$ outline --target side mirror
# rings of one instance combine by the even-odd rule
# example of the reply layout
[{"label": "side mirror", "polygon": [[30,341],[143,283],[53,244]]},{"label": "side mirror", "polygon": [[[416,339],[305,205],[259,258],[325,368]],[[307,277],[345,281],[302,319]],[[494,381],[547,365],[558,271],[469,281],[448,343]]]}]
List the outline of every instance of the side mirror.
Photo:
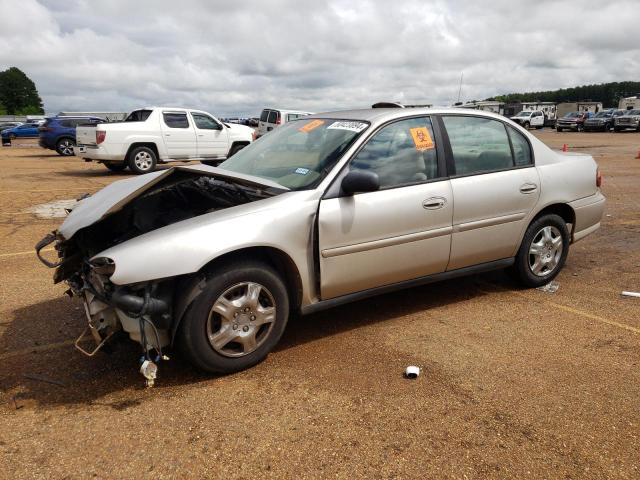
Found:
[{"label": "side mirror", "polygon": [[376,191],[380,188],[379,178],[377,174],[373,172],[364,170],[355,170],[349,172],[343,179],[341,183],[342,191],[348,195],[352,195],[356,193],[360,193]]}]

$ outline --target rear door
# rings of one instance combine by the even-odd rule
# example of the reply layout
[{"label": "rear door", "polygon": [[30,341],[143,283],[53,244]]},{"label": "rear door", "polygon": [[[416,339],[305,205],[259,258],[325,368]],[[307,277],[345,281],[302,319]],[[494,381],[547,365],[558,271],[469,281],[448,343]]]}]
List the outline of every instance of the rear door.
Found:
[{"label": "rear door", "polygon": [[540,193],[538,172],[534,166],[531,146],[524,135],[499,120],[472,116],[444,115],[442,121],[446,130],[448,161],[454,205],[451,256],[447,270],[452,270],[514,256],[527,217],[537,203]]},{"label": "rear door", "polygon": [[222,124],[218,122],[212,117],[206,114],[198,112],[191,112],[192,117],[196,132],[197,148],[197,154],[199,158],[212,159],[225,158],[229,148],[228,130]]},{"label": "rear door", "polygon": [[382,128],[372,136],[346,167],[351,170],[367,170],[376,173],[380,181],[380,190],[348,196],[329,195],[320,201],[319,218],[319,245],[322,300],[445,271],[449,257],[454,203],[449,180],[442,175],[444,171],[443,153],[439,164],[434,141],[434,133],[430,118],[425,116],[396,121]]},{"label": "rear door", "polygon": [[161,115],[161,128],[165,145],[169,158],[174,159],[184,159],[197,158],[197,145],[195,129],[185,111],[176,111],[164,110]]}]

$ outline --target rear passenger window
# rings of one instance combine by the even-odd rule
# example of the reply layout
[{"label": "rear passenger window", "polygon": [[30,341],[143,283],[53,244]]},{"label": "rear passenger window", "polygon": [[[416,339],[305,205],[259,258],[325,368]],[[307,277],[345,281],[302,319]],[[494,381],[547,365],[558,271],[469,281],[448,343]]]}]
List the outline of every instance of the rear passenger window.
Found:
[{"label": "rear passenger window", "polygon": [[167,126],[171,128],[189,128],[189,124],[186,113],[173,113],[163,112],[164,121]]},{"label": "rear passenger window", "polygon": [[269,113],[267,122],[270,123],[276,123],[278,113],[275,111],[270,111]]},{"label": "rear passenger window", "polygon": [[428,117],[401,120],[384,127],[373,136],[351,162],[349,170],[368,170],[378,174],[381,188],[390,188],[398,186],[428,181],[438,177],[437,158],[431,121]]},{"label": "rear passenger window", "polygon": [[510,168],[514,166],[507,132],[503,123],[495,120],[477,117],[465,116],[442,116],[449,137],[457,176]]},{"label": "rear passenger window", "polygon": [[260,117],[260,121],[265,122],[267,122],[268,117],[269,113],[269,110],[263,110]]},{"label": "rear passenger window", "polygon": [[507,127],[513,150],[514,160],[515,166],[524,166],[532,164],[532,158],[530,145],[524,136],[511,127]]}]

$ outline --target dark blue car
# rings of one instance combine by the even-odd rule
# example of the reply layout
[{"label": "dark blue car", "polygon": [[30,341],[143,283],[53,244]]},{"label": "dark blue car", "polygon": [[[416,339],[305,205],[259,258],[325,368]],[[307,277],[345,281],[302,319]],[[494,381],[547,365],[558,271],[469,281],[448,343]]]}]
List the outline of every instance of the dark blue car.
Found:
[{"label": "dark blue car", "polygon": [[32,137],[37,137],[39,133],[38,128],[38,124],[24,124],[17,126],[13,127],[2,130],[1,135],[3,142],[9,139],[21,138]]},{"label": "dark blue car", "polygon": [[79,125],[94,125],[105,122],[103,118],[86,116],[80,117],[60,116],[62,117],[55,117],[47,118],[44,124],[39,128],[39,145],[44,148],[54,150],[60,155],[69,156],[74,154],[73,149],[76,143],[76,127]]}]

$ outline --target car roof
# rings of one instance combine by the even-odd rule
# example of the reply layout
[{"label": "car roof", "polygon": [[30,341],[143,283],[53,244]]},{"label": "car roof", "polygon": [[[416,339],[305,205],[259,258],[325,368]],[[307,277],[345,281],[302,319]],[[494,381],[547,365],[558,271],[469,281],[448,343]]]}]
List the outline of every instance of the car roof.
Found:
[{"label": "car roof", "polygon": [[451,107],[429,108],[374,108],[316,113],[303,119],[318,118],[326,118],[350,120],[360,120],[374,123],[383,122],[389,120],[420,115],[441,114],[450,114],[472,116],[480,116],[505,120],[504,116],[490,112],[472,109],[468,109]]}]

